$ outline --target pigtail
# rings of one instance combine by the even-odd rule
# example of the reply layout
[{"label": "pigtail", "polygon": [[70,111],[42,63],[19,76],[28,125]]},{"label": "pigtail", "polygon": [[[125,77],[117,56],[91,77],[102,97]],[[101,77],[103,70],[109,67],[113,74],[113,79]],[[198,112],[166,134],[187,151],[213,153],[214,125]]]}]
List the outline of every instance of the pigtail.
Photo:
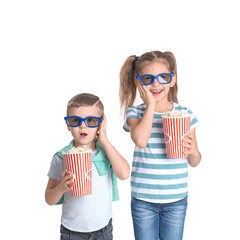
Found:
[{"label": "pigtail", "polygon": [[169,68],[170,72],[175,74],[176,78],[176,81],[174,86],[170,88],[170,90],[168,96],[168,100],[172,102],[178,103],[177,93],[178,93],[177,75],[177,68],[176,59],[172,52],[166,51],[168,52],[164,52],[164,56],[165,55],[167,60],[169,64]]},{"label": "pigtail", "polygon": [[120,73],[120,85],[119,92],[120,102],[120,106],[121,112],[124,112],[124,116],[125,116],[126,110],[131,106],[132,106],[135,100],[136,96],[136,86],[134,82],[135,72],[135,70],[137,58],[134,54],[133,56],[128,57],[121,68]]}]

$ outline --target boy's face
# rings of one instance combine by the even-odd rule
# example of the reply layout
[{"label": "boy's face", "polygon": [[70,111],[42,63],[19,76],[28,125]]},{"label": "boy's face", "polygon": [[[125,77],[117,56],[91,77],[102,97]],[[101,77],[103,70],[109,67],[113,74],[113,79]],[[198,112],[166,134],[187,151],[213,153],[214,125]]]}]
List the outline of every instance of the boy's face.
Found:
[{"label": "boy's face", "polygon": [[[68,129],[71,133],[75,141],[74,147],[81,147],[85,144],[88,148],[95,149],[95,138],[97,134],[99,127],[93,128],[88,127],[86,126],[84,121],[82,121],[81,125],[77,127],[69,127],[68,125]],[[68,116],[77,116],[82,118],[91,117],[101,117],[99,114],[98,108],[95,106],[82,106],[80,107],[71,107],[68,111]]]}]

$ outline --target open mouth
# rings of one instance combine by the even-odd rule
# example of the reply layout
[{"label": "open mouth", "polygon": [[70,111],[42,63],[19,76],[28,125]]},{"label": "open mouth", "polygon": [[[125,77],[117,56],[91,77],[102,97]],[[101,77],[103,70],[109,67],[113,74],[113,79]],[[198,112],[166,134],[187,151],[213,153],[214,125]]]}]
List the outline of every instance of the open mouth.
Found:
[{"label": "open mouth", "polygon": [[80,136],[84,138],[85,137],[87,136],[87,133],[80,133]]},{"label": "open mouth", "polygon": [[164,90],[151,90],[151,93],[154,95],[158,95],[159,94]]}]

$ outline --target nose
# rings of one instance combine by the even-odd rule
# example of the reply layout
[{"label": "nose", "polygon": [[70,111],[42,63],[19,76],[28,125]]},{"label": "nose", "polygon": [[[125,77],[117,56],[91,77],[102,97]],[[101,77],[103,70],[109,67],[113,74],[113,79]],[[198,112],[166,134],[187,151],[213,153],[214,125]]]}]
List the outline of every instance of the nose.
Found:
[{"label": "nose", "polygon": [[84,121],[82,121],[79,127],[82,128],[83,128],[87,127]]},{"label": "nose", "polygon": [[152,84],[154,86],[159,85],[157,84],[161,84],[159,83],[157,78],[154,78],[154,80]]}]

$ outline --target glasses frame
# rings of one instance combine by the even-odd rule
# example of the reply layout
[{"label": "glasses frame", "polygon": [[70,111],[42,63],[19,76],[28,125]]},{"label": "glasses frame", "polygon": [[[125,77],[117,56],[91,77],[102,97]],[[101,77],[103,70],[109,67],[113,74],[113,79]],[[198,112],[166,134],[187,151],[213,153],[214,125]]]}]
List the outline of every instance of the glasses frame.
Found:
[{"label": "glasses frame", "polygon": [[[139,81],[141,85],[145,85],[144,86],[153,84],[154,80],[157,79],[157,81],[161,84],[167,84],[171,83],[173,75],[174,76],[176,75],[173,73],[162,73],[160,74],[159,74],[155,76],[150,74],[140,75],[136,76],[136,77]],[[141,77],[145,77],[146,76],[151,76],[153,78],[151,83],[147,84],[143,84],[141,80]],[[160,78],[158,78],[164,75],[169,75],[170,77],[170,82],[164,83],[160,82]]]},{"label": "glasses frame", "polygon": [[[64,117],[64,119],[69,127],[79,127],[82,123],[84,120],[85,125],[90,128],[94,128],[98,127],[103,119],[104,118],[98,117],[94,117],[90,116],[85,118],[82,118],[78,116],[66,116],[68,117]],[[98,119],[99,121],[98,120],[98,125],[96,126],[89,126],[86,122],[87,118],[88,119],[91,118]],[[71,118],[76,118],[80,119],[80,121],[78,125],[74,126],[69,124],[68,119],[70,119]]]}]

